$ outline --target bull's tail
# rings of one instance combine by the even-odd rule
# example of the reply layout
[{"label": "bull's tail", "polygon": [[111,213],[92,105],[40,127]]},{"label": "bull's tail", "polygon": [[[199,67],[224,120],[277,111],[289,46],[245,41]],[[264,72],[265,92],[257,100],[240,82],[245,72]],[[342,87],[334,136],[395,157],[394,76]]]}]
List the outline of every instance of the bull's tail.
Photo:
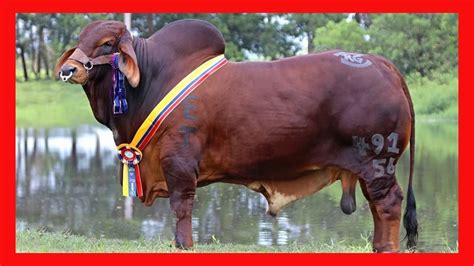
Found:
[{"label": "bull's tail", "polygon": [[418,236],[418,225],[416,211],[416,202],[414,193],[412,187],[413,174],[414,170],[415,148],[415,115],[412,101],[406,84],[402,77],[400,76],[402,83],[403,89],[410,107],[411,119],[412,117],[411,124],[410,149],[410,161],[409,180],[408,185],[406,205],[405,212],[403,218],[403,224],[406,230],[407,246],[408,249],[415,249]]}]

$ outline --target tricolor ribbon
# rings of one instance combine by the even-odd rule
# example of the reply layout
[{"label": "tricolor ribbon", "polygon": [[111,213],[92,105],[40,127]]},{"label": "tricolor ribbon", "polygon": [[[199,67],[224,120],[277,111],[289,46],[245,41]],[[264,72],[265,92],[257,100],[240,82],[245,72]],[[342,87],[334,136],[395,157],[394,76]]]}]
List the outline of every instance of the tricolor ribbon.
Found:
[{"label": "tricolor ribbon", "polygon": [[122,144],[117,146],[118,152],[118,158],[123,164],[122,187],[122,191],[124,196],[138,197],[142,197],[143,195],[141,180],[140,176],[140,172],[138,163],[141,161],[142,155],[141,151],[134,147],[126,144]]},{"label": "tricolor ribbon", "polygon": [[167,94],[155,107],[144,121],[137,131],[134,137],[130,143],[121,144],[117,147],[119,160],[123,163],[122,183],[124,196],[141,197],[143,196],[142,186],[140,176],[139,163],[143,157],[142,152],[165,119],[183,100],[211,75],[223,66],[228,62],[222,54],[207,61],[194,70],[183,79],[172,89]]}]

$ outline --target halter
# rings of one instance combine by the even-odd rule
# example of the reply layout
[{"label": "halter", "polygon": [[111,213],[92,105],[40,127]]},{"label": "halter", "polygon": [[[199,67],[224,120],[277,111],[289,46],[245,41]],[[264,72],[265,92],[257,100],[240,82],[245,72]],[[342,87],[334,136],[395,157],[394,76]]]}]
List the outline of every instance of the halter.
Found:
[{"label": "halter", "polygon": [[142,152],[165,119],[183,100],[211,75],[223,66],[228,62],[224,55],[220,55],[207,61],[194,70],[178,83],[154,108],[141,125],[130,143],[124,143],[117,146],[118,156],[119,160],[123,163],[122,186],[123,196],[139,197],[143,197],[143,192],[140,175],[139,164],[143,157]]},{"label": "halter", "polygon": [[[95,65],[111,64],[113,58],[115,54],[111,54],[103,55],[93,58],[89,58],[80,48],[76,48],[69,58],[67,59],[71,59],[77,61],[83,65],[86,70],[87,71],[91,70],[94,66]],[[66,80],[62,79],[64,80],[62,81],[68,81]]]}]

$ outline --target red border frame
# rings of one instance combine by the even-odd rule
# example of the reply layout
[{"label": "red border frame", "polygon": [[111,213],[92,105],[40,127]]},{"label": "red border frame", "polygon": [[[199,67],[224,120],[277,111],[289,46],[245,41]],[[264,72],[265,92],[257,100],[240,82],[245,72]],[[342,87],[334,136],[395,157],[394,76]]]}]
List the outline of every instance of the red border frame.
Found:
[{"label": "red border frame", "polygon": [[15,157],[13,152],[4,158],[5,167],[0,186],[0,266],[9,265],[34,265],[38,264],[59,265],[131,264],[144,263],[163,264],[171,262],[178,263],[208,263],[224,265],[268,264],[272,262],[285,263],[305,262],[323,264],[352,264],[411,265],[415,264],[454,265],[474,265],[473,203],[470,190],[474,183],[468,173],[468,158],[467,151],[472,150],[474,138],[464,137],[471,135],[472,131],[466,120],[473,109],[469,107],[469,100],[473,94],[473,81],[468,76],[474,61],[473,54],[468,47],[474,47],[472,32],[469,28],[473,25],[472,4],[469,0],[345,0],[336,1],[332,0],[306,1],[302,0],[276,0],[272,1],[238,0],[217,1],[207,0],[192,3],[188,3],[184,0],[168,0],[161,2],[154,0],[134,0],[132,6],[126,0],[103,1],[99,4],[96,0],[66,1],[55,0],[42,2],[38,0],[4,0],[1,4],[1,34],[0,47],[2,62],[0,66],[4,86],[1,90],[3,96],[2,109],[6,111],[3,116],[4,129],[0,130],[1,138],[8,151],[15,151],[15,13],[26,12],[158,12],[275,12],[279,13],[296,12],[352,12],[356,11],[373,12],[450,12],[459,14],[459,129],[459,240],[459,254],[453,254],[304,254],[186,254],[179,253],[167,254],[17,254],[15,250]]}]

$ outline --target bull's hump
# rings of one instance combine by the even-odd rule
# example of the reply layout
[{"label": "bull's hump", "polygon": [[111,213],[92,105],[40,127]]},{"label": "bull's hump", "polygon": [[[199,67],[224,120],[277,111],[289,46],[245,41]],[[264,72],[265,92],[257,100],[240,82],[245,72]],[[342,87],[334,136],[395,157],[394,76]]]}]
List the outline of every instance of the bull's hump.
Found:
[{"label": "bull's hump", "polygon": [[206,51],[214,55],[223,54],[225,51],[225,42],[222,34],[216,27],[207,21],[192,19],[186,19],[173,22],[167,25],[152,35],[149,39],[154,42],[160,47],[166,46],[167,49],[174,50],[179,54],[189,54],[197,52]]}]

